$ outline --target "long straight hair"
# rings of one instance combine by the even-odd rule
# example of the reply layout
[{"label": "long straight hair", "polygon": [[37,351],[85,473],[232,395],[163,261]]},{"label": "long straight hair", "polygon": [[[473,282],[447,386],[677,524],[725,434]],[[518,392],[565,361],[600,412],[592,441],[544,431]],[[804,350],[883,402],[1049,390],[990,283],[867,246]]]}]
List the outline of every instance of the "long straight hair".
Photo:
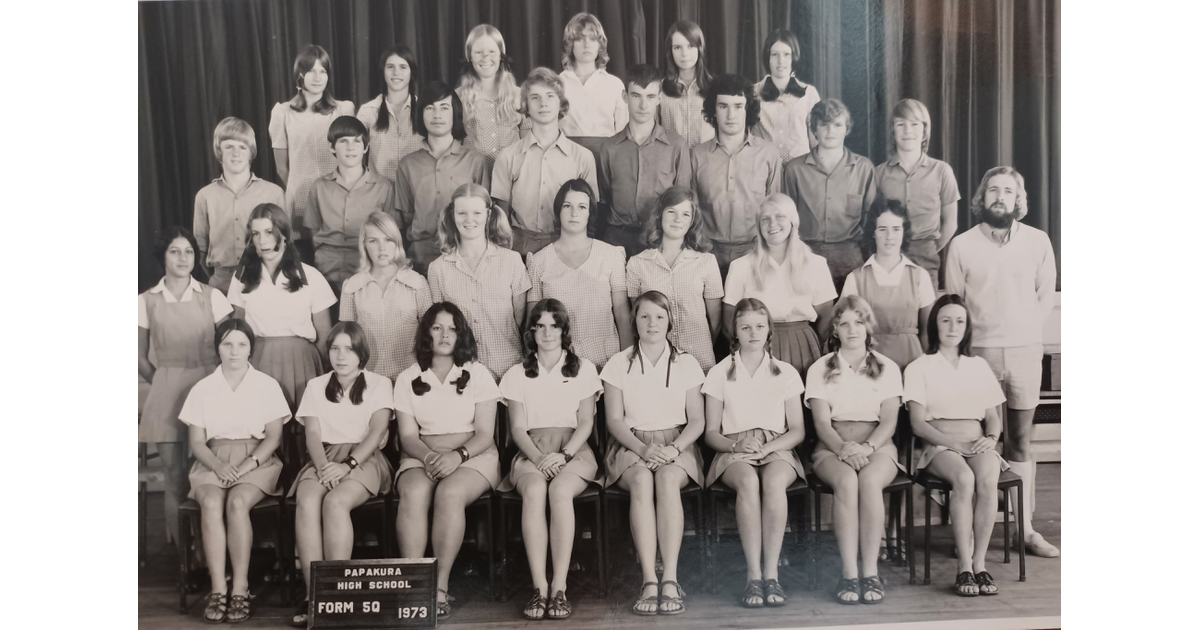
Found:
[{"label": "long straight hair", "polygon": [[961,306],[966,312],[966,325],[957,349],[960,356],[973,356],[971,351],[972,333],[972,322],[970,311],[962,297],[953,293],[947,293],[936,300],[931,309],[927,322],[927,337],[929,341],[929,346],[925,353],[930,355],[938,353],[940,346],[940,339],[937,324],[937,317],[941,309],[950,305]]},{"label": "long straight hair", "polygon": [[[436,320],[437,315],[444,312],[451,315],[456,332],[456,342],[452,352],[452,361],[455,366],[460,367],[478,359],[478,347],[474,336],[462,311],[453,302],[439,302],[433,304],[421,318],[415,336],[413,351],[419,368],[423,371],[430,369],[433,363],[434,353],[431,329]],[[432,386],[424,381],[419,373],[410,383],[413,393],[419,397],[432,390]],[[461,396],[470,379],[470,370],[463,370],[459,378],[452,382],[456,387],[456,393]]]},{"label": "long straight hair", "polygon": [[697,194],[689,186],[671,186],[660,195],[645,227],[642,237],[651,250],[660,248],[664,239],[662,220],[666,209],[686,202],[690,204],[692,209],[692,221],[684,237],[683,247],[702,253],[710,251],[712,246],[707,236],[700,214],[700,209]]},{"label": "long straight hair", "polygon": [[253,243],[252,225],[255,220],[270,219],[276,238],[275,251],[284,250],[278,269],[287,281],[287,290],[293,294],[307,284],[299,252],[293,241],[290,220],[279,206],[269,203],[262,203],[253,209],[246,223],[246,245],[235,276],[243,285],[242,293],[250,293],[258,287],[261,281],[263,262]]},{"label": "long straight hair", "polygon": [[311,110],[319,114],[328,114],[336,109],[336,102],[332,95],[333,79],[330,57],[324,49],[316,45],[309,45],[301,50],[294,61],[293,74],[293,82],[298,90],[289,103],[292,110],[302,112],[309,108],[302,92],[304,85],[304,75],[314,67],[315,63],[319,61],[327,74],[327,82],[321,98],[311,104]]},{"label": "long straight hair", "polygon": [[522,119],[518,112],[520,108],[520,91],[511,69],[511,59],[507,56],[505,43],[500,31],[490,24],[479,24],[472,29],[468,35],[464,46],[465,57],[457,87],[462,100],[465,120],[475,119],[476,100],[480,92],[482,81],[472,65],[472,48],[476,41],[485,36],[492,38],[495,42],[499,51],[498,69],[495,79],[497,91],[496,113],[498,122],[507,125],[519,125]]},{"label": "long straight hair", "polygon": [[674,34],[681,34],[697,51],[697,59],[695,67],[695,80],[701,97],[705,96],[712,79],[712,74],[708,71],[705,57],[706,45],[704,34],[696,23],[688,20],[679,20],[668,29],[665,39],[665,77],[662,82],[662,94],[674,98],[683,97],[685,88],[679,80],[679,69],[674,60],[672,51]]},{"label": "long straight hair", "polygon": [[[633,332],[633,351],[628,360],[627,374],[631,371],[636,358],[644,374],[644,359],[640,347],[640,336],[637,328],[636,321],[640,308],[647,303],[653,304],[666,311],[668,319],[667,336],[674,328],[674,320],[669,301],[663,293],[655,290],[650,290],[643,293],[634,300],[631,310],[631,317],[634,321]],[[681,354],[670,341],[668,336],[666,340],[668,348],[668,367],[665,386],[669,387],[670,379],[670,365],[676,361],[677,356]]]},{"label": "long straight hair", "polygon": [[[359,359],[358,366],[359,372],[349,391],[349,398],[353,406],[361,404],[366,386],[366,379],[364,369],[370,358],[370,349],[365,332],[357,322],[351,321],[341,321],[332,328],[326,339],[327,355],[337,337],[342,334],[347,335],[351,342],[351,348]],[[331,371],[325,391],[325,396],[328,401],[336,403],[340,401],[344,392],[336,373]]]},{"label": "long straight hair", "polygon": [[380,211],[374,211],[368,216],[359,232],[358,245],[360,257],[360,263],[358,269],[358,273],[369,273],[373,268],[374,262],[367,253],[365,245],[367,226],[372,227],[383,233],[386,238],[394,243],[397,249],[397,258],[393,261],[399,269],[411,268],[411,262],[408,258],[402,243],[401,233],[394,219],[387,213]]},{"label": "long straight hair", "polygon": [[803,97],[806,93],[807,89],[800,84],[796,76],[800,67],[800,53],[798,39],[788,29],[777,29],[768,35],[762,49],[762,62],[768,71],[768,80],[765,80],[759,95],[763,101],[771,102],[776,100],[782,95],[771,79],[770,81],[770,56],[771,48],[777,43],[785,43],[789,48],[792,55],[792,73],[785,88],[784,92],[798,98]]},{"label": "long straight hair", "polygon": [[785,246],[787,251],[785,263],[781,267],[787,272],[793,290],[800,294],[804,294],[806,288],[803,284],[803,271],[811,251],[808,245],[800,239],[798,230],[799,222],[798,212],[794,200],[782,193],[775,193],[765,198],[756,215],[756,227],[754,250],[750,253],[752,277],[756,290],[763,291],[766,279],[778,272],[771,265],[769,247],[762,232],[762,216],[772,210],[781,210],[788,214],[792,226]]},{"label": "long straight hair", "polygon": [[386,132],[390,125],[390,118],[388,114],[387,101],[388,89],[385,71],[387,60],[392,56],[398,56],[406,61],[410,68],[409,94],[410,114],[414,130],[418,114],[418,96],[416,87],[422,85],[420,72],[415,55],[407,45],[397,44],[386,49],[381,55],[379,64],[381,93],[381,100],[379,112],[374,128],[378,132]]}]

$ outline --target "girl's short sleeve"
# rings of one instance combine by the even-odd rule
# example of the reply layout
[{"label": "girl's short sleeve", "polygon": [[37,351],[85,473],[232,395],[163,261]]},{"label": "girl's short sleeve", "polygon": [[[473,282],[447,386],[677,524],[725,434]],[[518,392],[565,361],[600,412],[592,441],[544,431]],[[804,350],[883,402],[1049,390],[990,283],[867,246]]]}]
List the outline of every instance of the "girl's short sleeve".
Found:
[{"label": "girl's short sleeve", "polygon": [[343,291],[340,302],[339,311],[339,321],[357,321],[357,312],[355,300],[355,293]]},{"label": "girl's short sleeve", "polygon": [[310,308],[312,313],[317,313],[327,309],[336,303],[337,299],[326,279],[318,270],[307,265],[303,265],[308,284],[307,288],[310,292]]},{"label": "girl's short sleeve", "polygon": [[705,379],[704,384],[701,389],[701,393],[718,400],[724,400],[724,387],[728,377],[728,361],[724,360],[711,369]]},{"label": "girl's short sleeve", "polygon": [[391,382],[387,377],[369,372],[363,372],[367,379],[369,398],[365,398],[362,404],[367,406],[371,413],[384,409],[393,410],[394,406]]},{"label": "girl's short sleeve", "polygon": [[616,354],[607,361],[599,376],[601,381],[606,382],[619,389],[624,389],[624,380],[628,363],[629,355],[628,351],[623,351]]},{"label": "girl's short sleeve", "polygon": [[908,365],[904,372],[903,379],[903,399],[904,403],[913,402],[923,405],[927,405],[927,397],[925,368],[927,363],[923,355]]},{"label": "girl's short sleeve", "polygon": [[370,107],[371,102],[368,102],[359,107],[356,117],[369,130],[371,130],[378,120],[379,109],[375,107]]},{"label": "girl's short sleeve", "polygon": [[580,366],[576,378],[572,380],[576,383],[578,400],[582,400],[602,392],[603,387],[595,366],[592,362],[579,356]]},{"label": "girl's short sleeve", "polygon": [[512,366],[505,374],[498,385],[502,396],[506,399],[524,403],[524,386],[526,382],[526,378],[524,372],[525,368],[521,362]]},{"label": "girl's short sleeve", "polygon": [[981,395],[979,402],[984,409],[992,408],[1006,401],[1006,397],[986,360],[981,357],[968,357],[975,360],[971,362],[977,375],[973,377],[979,380],[981,385],[980,389]]},{"label": "girl's short sleeve", "polygon": [[876,356],[885,367],[880,377],[880,394],[883,399],[894,397],[902,397],[904,393],[901,375],[898,365],[889,359],[877,353]]},{"label": "girl's short sleeve", "polygon": [[149,329],[148,313],[146,307],[144,294],[138,294],[138,325],[140,328]]},{"label": "girl's short sleeve", "polygon": [[805,273],[809,280],[809,284],[812,288],[811,298],[813,306],[837,299],[838,295],[834,286],[827,262],[824,258],[818,258],[820,264],[814,264],[814,258],[810,257],[805,267]]},{"label": "girl's short sleeve", "polygon": [[288,143],[286,121],[288,103],[277,103],[272,110],[269,125],[269,134],[273,149],[288,149]]},{"label": "girl's short sleeve", "polygon": [[402,413],[415,417],[412,398],[412,380],[419,375],[418,371],[411,369],[406,369],[397,378],[395,385],[393,398],[394,408],[397,413]]},{"label": "girl's short sleeve", "polygon": [[[534,255],[530,255],[528,262],[527,275],[530,286],[526,295],[526,301],[529,303],[535,303],[541,300],[543,296],[541,282],[541,277],[543,274],[543,257]],[[519,292],[514,283],[513,289],[514,295]]]},{"label": "girl's short sleeve", "polygon": [[501,392],[493,376],[486,366],[481,363],[476,361],[471,364],[468,368],[471,374],[471,381],[468,386],[472,391],[473,399],[476,404],[484,402],[493,401],[503,397]]},{"label": "girl's short sleeve", "polygon": [[282,418],[285,425],[292,417],[292,413],[283,394],[282,388],[274,378],[267,377],[263,382],[262,389],[256,397],[259,403],[259,410],[265,426],[268,422]]},{"label": "girl's short sleeve", "polygon": [[918,269],[918,298],[919,308],[930,307],[936,301],[936,295],[934,290],[928,273],[924,273],[922,269]]},{"label": "girl's short sleeve", "polygon": [[701,265],[701,272],[703,280],[703,299],[718,299],[724,297],[725,293],[722,286],[719,268],[716,258],[710,253],[705,253],[703,257]]},{"label": "girl's short sleeve", "polygon": [[231,280],[227,295],[232,306],[245,308],[245,299],[243,291],[244,286],[235,273]]},{"label": "girl's short sleeve", "polygon": [[642,293],[642,280],[640,267],[640,263],[634,263],[639,258],[635,257],[629,260],[626,269],[626,291],[630,298],[634,299]]},{"label": "girl's short sleeve", "polygon": [[205,427],[203,392],[205,388],[203,386],[203,380],[198,385],[193,387],[186,398],[179,414],[179,419],[187,425],[201,427]]},{"label": "girl's short sleeve", "polygon": [[297,422],[304,426],[303,417],[313,417],[320,418],[321,415],[319,395],[322,399],[325,395],[325,388],[328,383],[327,378],[336,378],[336,376],[319,376],[309,380],[306,386],[299,406],[295,414]]},{"label": "girl's short sleeve", "polygon": [[532,289],[532,284],[520,254],[515,252],[510,252],[510,256],[512,272],[511,277],[511,289],[514,296]]},{"label": "girl's short sleeve", "polygon": [[[748,280],[749,260],[744,257],[734,260],[730,265],[725,284],[723,302],[731,306],[735,306],[745,295],[745,285]],[[816,301],[814,296],[814,304],[821,303]]]},{"label": "girl's short sleeve", "polygon": [[215,288],[210,291],[210,303],[214,324],[218,322],[233,312],[233,309],[227,297]]},{"label": "girl's short sleeve", "polygon": [[680,382],[685,388],[689,390],[695,387],[703,385],[705,381],[705,374],[698,361],[691,354],[678,354],[676,358],[676,366],[679,376]]},{"label": "girl's short sleeve", "polygon": [[806,406],[810,406],[808,401],[815,399],[820,399],[829,402],[824,379],[826,371],[824,363],[825,359],[824,356],[815,362],[809,369],[805,381],[806,385],[805,398],[804,398]]},{"label": "girl's short sleeve", "polygon": [[625,249],[621,246],[616,246],[611,250],[610,271],[609,279],[610,287],[610,292],[627,292],[628,288],[625,266]]},{"label": "girl's short sleeve", "polygon": [[798,372],[790,365],[780,361],[781,377],[787,378],[783,394],[784,400],[789,400],[804,393],[805,389],[803,381]]}]

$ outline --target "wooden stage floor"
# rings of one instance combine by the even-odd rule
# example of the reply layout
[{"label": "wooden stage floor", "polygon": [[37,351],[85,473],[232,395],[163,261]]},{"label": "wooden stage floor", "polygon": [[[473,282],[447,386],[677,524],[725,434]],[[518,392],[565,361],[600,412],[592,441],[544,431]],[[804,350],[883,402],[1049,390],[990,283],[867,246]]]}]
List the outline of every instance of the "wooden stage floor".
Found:
[{"label": "wooden stage floor", "polygon": [[[607,599],[600,598],[590,571],[572,574],[569,581],[574,614],[568,621],[543,623],[573,630],[644,628],[651,624],[662,629],[761,628],[811,627],[885,623],[940,622],[969,619],[1019,618],[1010,627],[1059,627],[1061,560],[1027,556],[1027,582],[1018,582],[1018,566],[1015,551],[1010,564],[1002,564],[1001,527],[998,522],[988,554],[989,570],[999,582],[1000,595],[993,597],[960,598],[951,592],[956,566],[949,526],[935,525],[932,536],[931,585],[923,586],[923,527],[918,525],[913,533],[913,555],[917,565],[917,585],[908,585],[908,568],[880,563],[880,572],[886,584],[887,601],[876,606],[838,604],[831,596],[840,566],[831,532],[826,531],[815,541],[820,572],[819,590],[807,591],[808,568],[798,547],[785,542],[784,554],[790,566],[781,568],[781,579],[790,597],[786,607],[748,610],[736,605],[745,581],[744,559],[737,537],[723,536],[716,550],[716,564],[730,569],[718,574],[716,594],[701,593],[698,546],[686,536],[681,558],[680,579],[688,593],[686,614],[677,616],[639,617],[628,610],[641,584],[631,550],[620,560],[610,579],[613,591]],[[138,604],[139,628],[167,630],[212,627],[201,620],[201,592],[191,595],[193,604],[187,615],[177,614],[177,549],[164,543],[160,494],[152,493],[149,508],[147,564],[139,570]],[[467,628],[521,628],[542,625],[522,618],[519,611],[531,592],[522,549],[515,543],[510,554],[509,601],[495,602],[486,597],[486,582],[479,572],[487,563],[472,559],[475,555],[464,550],[451,581],[451,592],[456,598],[452,616],[438,627]],[[1051,542],[1061,547],[1060,464],[1042,463],[1038,473],[1036,528]],[[240,625],[241,629],[286,627],[293,606],[281,604],[279,593],[270,584],[254,587],[253,618]],[[591,550],[589,540],[576,545],[576,558]],[[614,547],[630,549],[627,537]],[[251,584],[258,580],[252,567]]]}]

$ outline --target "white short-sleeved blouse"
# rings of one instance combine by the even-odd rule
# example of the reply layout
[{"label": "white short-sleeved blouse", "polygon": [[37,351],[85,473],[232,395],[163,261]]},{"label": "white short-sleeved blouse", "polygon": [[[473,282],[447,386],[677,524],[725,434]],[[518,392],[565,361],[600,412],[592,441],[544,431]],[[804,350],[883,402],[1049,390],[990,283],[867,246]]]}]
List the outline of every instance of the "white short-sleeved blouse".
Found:
[{"label": "white short-sleeved blouse", "polygon": [[265,437],[265,427],[269,422],[283,418],[285,424],[291,417],[291,413],[279,383],[270,376],[250,366],[236,390],[231,388],[223,372],[223,367],[219,367],[211,374],[202,379],[191,389],[180,413],[180,420],[186,424],[205,428],[209,439],[261,439]]},{"label": "white short-sleeved blouse", "polygon": [[826,363],[831,354],[824,355],[809,368],[807,379],[806,406],[811,406],[809,400],[820,399],[828,403],[831,409],[831,420],[872,422],[879,421],[881,404],[886,399],[904,395],[900,369],[892,360],[872,350],[871,354],[884,366],[882,372],[876,379],[865,375],[866,363],[855,373],[839,352],[837,356],[837,370],[828,383],[825,378],[827,372]]},{"label": "white short-sleeved blouse", "polygon": [[[470,432],[474,432],[475,407],[477,403],[492,401],[501,398],[501,393],[491,373],[481,362],[473,361],[461,366],[452,366],[444,382],[440,381],[431,369],[422,371],[419,363],[415,363],[397,376],[394,394],[394,410],[410,415],[416,419],[421,436]],[[422,395],[416,395],[413,390],[413,380],[419,376],[431,389]],[[468,383],[460,395],[455,384],[465,370],[471,374]]]},{"label": "white short-sleeved blouse", "polygon": [[531,286],[526,296],[527,303],[535,303],[544,298],[557,298],[567,307],[574,341],[578,354],[602,369],[608,359],[620,350],[620,341],[614,318],[612,293],[627,291],[625,249],[593,238],[589,257],[577,268],[571,268],[562,261],[552,243],[528,257],[528,271]]},{"label": "white short-sleeved blouse", "polygon": [[601,380],[610,384],[622,391],[625,420],[629,428],[644,431],[655,431],[673,428],[687,423],[686,408],[686,395],[689,390],[704,383],[704,373],[696,359],[688,354],[677,354],[674,361],[670,361],[669,348],[664,350],[657,363],[653,365],[642,350],[641,358],[634,358],[631,365],[630,360],[637,345],[613,356],[600,374]]},{"label": "white short-sleeved blouse", "polygon": [[594,364],[581,356],[577,377],[569,378],[561,373],[567,356],[565,351],[554,366],[547,368],[539,363],[537,378],[529,378],[522,363],[515,365],[506,372],[498,386],[505,399],[523,403],[528,429],[565,427],[575,429],[578,425],[577,411],[580,401],[602,391],[602,385]]},{"label": "white short-sleeved blouse", "polygon": [[322,442],[329,444],[357,444],[362,442],[369,432],[369,424],[372,414],[381,409],[393,409],[392,383],[389,378],[367,371],[362,371],[366,384],[361,403],[355,406],[351,401],[349,390],[344,390],[339,402],[330,402],[325,394],[330,378],[337,378],[334,372],[313,378],[308,383],[296,415],[297,422],[306,426],[306,418],[315,419],[319,424]]},{"label": "white short-sleeved blouse", "polygon": [[806,289],[803,294],[797,294],[789,277],[787,269],[780,265],[771,257],[767,257],[772,272],[763,278],[763,286],[760,291],[755,285],[753,270],[754,258],[752,253],[735,260],[729,266],[725,287],[724,303],[734,306],[743,298],[757,298],[766,305],[774,321],[792,322],[801,321],[817,321],[815,306],[836,299],[837,295],[826,261],[823,257],[809,253],[801,272],[803,276],[800,285]]},{"label": "white short-sleeved blouse", "polygon": [[785,401],[804,393],[804,386],[799,373],[793,366],[783,361],[774,360],[781,373],[773,376],[766,356],[752,375],[738,356],[736,363],[736,375],[734,380],[728,380],[728,371],[734,356],[730,355],[720,362],[709,372],[701,392],[723,402],[721,432],[726,436],[753,429],[763,429],[781,433],[786,432]]},{"label": "white short-sleeved blouse", "polygon": [[916,402],[925,405],[929,419],[967,419],[982,420],[987,410],[1007,401],[988,363],[984,358],[975,356],[960,356],[957,369],[939,353],[921,355],[905,368],[903,402]]},{"label": "white short-sleeved blouse", "polygon": [[[875,281],[879,286],[890,287],[898,286],[905,277],[906,267],[916,267],[922,269],[902,254],[900,263],[890,272],[877,263],[873,254],[863,265],[864,273],[869,269],[873,276]],[[932,305],[937,298],[928,273],[918,274],[918,303],[921,308]],[[841,297],[860,294],[855,277],[852,272],[846,278]]]},{"label": "white short-sleeved blouse", "polygon": [[289,282],[282,272],[274,280],[263,266],[259,286],[249,293],[243,293],[243,284],[236,275],[230,283],[229,300],[232,305],[245,309],[246,319],[257,337],[279,337],[298,336],[315,342],[317,335],[311,316],[336,304],[337,299],[325,278],[317,269],[302,263],[306,284],[294,293],[287,290]]}]

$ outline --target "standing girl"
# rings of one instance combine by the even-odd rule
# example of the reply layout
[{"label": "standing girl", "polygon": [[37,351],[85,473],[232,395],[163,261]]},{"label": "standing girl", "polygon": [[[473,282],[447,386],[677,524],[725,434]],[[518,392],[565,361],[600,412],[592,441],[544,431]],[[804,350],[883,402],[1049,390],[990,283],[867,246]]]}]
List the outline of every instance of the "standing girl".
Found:
[{"label": "standing girl", "polygon": [[464,147],[484,154],[489,174],[498,150],[519,140],[522,117],[518,111],[520,107],[520,91],[511,70],[511,59],[507,56],[503,37],[496,28],[488,24],[480,24],[471,30],[465,42],[465,59],[456,90],[463,104],[463,118],[467,134]]},{"label": "standing girl", "polygon": [[598,151],[600,143],[625,128],[629,119],[624,82],[605,71],[609,57],[607,51],[607,39],[600,21],[592,14],[580,13],[573,16],[564,29],[561,80],[570,106],[561,122],[561,129],[568,137],[592,151],[598,164]]},{"label": "standing girl", "polygon": [[[400,159],[419,148],[421,138],[414,133],[415,117],[418,113],[417,94],[413,87],[421,85],[419,69],[414,55],[408,47],[402,44],[396,44],[383,52],[380,59],[382,78],[382,94],[360,106],[357,117],[370,131],[370,141],[368,155],[370,169],[378,176],[385,177],[394,184]],[[386,111],[386,115],[380,115],[382,111]]]},{"label": "standing girl", "polygon": [[[512,366],[499,383],[508,405],[512,439],[518,448],[509,476],[499,487],[503,492],[516,488],[522,497],[522,534],[536,591],[522,613],[528,620],[569,618],[573,608],[564,595],[575,534],[574,498],[597,478],[598,464],[587,442],[594,423],[596,396],[602,389],[595,365],[572,352],[571,324],[565,305],[552,298],[535,303],[524,331],[525,345],[531,349],[522,364]],[[553,562],[553,581],[548,583],[545,567],[548,538]],[[549,530],[546,521],[547,499],[550,507]]]},{"label": "standing girl", "polygon": [[782,162],[786,164],[790,159],[808,154],[815,141],[808,128],[807,119],[812,107],[821,100],[816,88],[799,80],[796,75],[800,68],[800,49],[796,37],[787,29],[778,29],[770,34],[764,43],[762,51],[762,61],[770,73],[755,85],[755,90],[762,102],[759,133],[774,142],[780,153]]},{"label": "standing girl", "polygon": [[669,28],[666,35],[665,58],[666,75],[662,83],[662,95],[659,107],[659,117],[663,126],[675,132],[686,140],[690,149],[715,137],[716,132],[713,126],[705,122],[702,111],[704,98],[712,78],[706,66],[705,55],[705,38],[698,25],[688,20],[679,20]]}]

